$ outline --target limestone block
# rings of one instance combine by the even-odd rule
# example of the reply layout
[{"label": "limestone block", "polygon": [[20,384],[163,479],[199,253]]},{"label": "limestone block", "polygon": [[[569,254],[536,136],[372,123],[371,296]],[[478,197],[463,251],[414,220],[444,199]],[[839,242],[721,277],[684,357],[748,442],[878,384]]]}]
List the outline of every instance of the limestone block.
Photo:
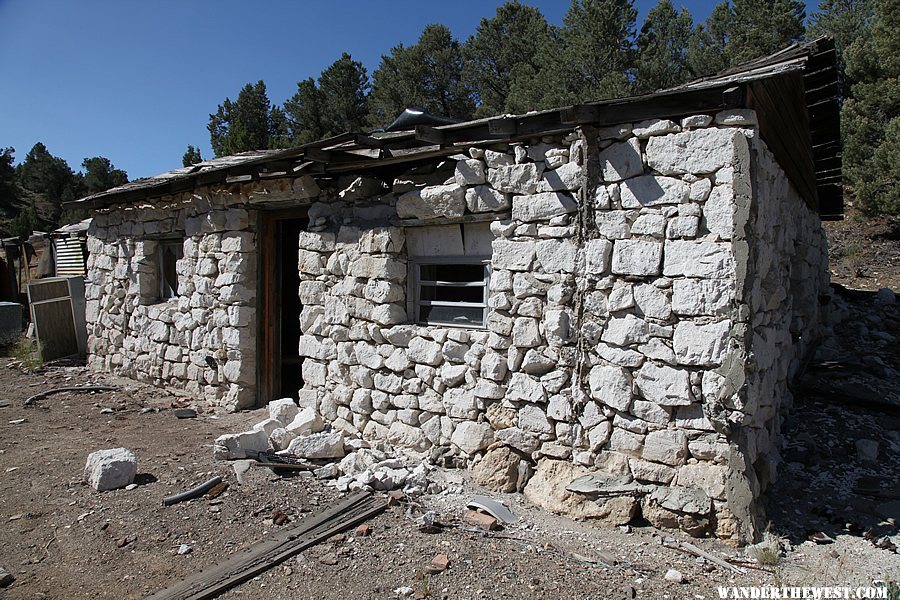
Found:
[{"label": "limestone block", "polygon": [[695,115],[686,117],[681,120],[681,126],[683,129],[700,128],[707,127],[712,122],[713,118],[711,115],[707,115]]},{"label": "limestone block", "polygon": [[384,279],[399,282],[405,281],[407,273],[406,261],[388,257],[372,256],[365,255],[353,260],[350,264],[350,269],[349,274],[354,277],[365,279]]},{"label": "limestone block", "polygon": [[536,254],[535,244],[528,242],[514,242],[503,239],[495,239],[492,244],[493,251],[492,264],[495,269],[506,269],[518,271],[525,271],[529,270]]},{"label": "limestone block", "polygon": [[601,338],[603,342],[620,346],[625,346],[633,344],[646,342],[649,338],[649,330],[646,322],[642,319],[630,314],[620,318],[613,318],[608,321]]},{"label": "limestone block", "polygon": [[672,467],[657,463],[633,458],[628,461],[630,471],[635,480],[644,483],[655,483],[665,485],[669,485],[676,475],[676,470]]},{"label": "limestone block", "polygon": [[[519,401],[534,402],[538,403],[546,401],[546,391],[539,381],[525,373],[517,372],[512,374],[510,381],[505,392],[506,399],[512,401]],[[480,385],[487,382],[479,382]]]},{"label": "limestone block", "polygon": [[417,449],[421,450],[427,448],[430,444],[421,428],[411,426],[400,421],[395,421],[390,426],[387,437],[387,441],[394,446]]},{"label": "limestone block", "polygon": [[542,340],[537,320],[529,317],[519,317],[514,320],[512,331],[512,342],[515,346],[528,348],[537,346],[541,344]]},{"label": "limestone block", "polygon": [[563,192],[542,192],[537,194],[513,196],[512,207],[512,216],[514,220],[529,222],[548,220],[558,216],[577,212],[577,204],[570,194]]},{"label": "limestone block", "polygon": [[669,119],[650,119],[633,124],[632,130],[633,135],[641,139],[680,131],[679,125]]},{"label": "limestone block", "polygon": [[624,348],[608,345],[604,343],[598,343],[595,347],[597,354],[606,361],[618,366],[627,367],[639,367],[643,362],[645,358],[640,352]]},{"label": "limestone block", "polygon": [[698,515],[707,515],[711,512],[712,504],[708,496],[702,490],[683,487],[679,485],[675,485],[669,488],[656,488],[648,498],[664,509],[680,513],[686,513]]},{"label": "limestone block", "polygon": [[643,400],[635,400],[630,411],[633,415],[644,421],[664,425],[668,424],[671,420],[671,416],[669,412],[655,402],[650,402]]},{"label": "limestone block", "polygon": [[530,454],[538,448],[540,441],[538,437],[532,433],[516,427],[510,427],[496,431],[495,436],[496,440],[520,451],[526,454]]},{"label": "limestone block", "polygon": [[624,142],[614,143],[599,153],[599,158],[604,181],[611,182],[621,181],[641,174],[643,167],[639,139],[633,138]]},{"label": "limestone block", "polygon": [[731,320],[721,321],[721,322],[699,325],[689,321],[682,321],[676,325],[673,340],[673,348],[679,364],[709,366],[719,366],[724,359],[728,344],[728,340],[731,329]]},{"label": "limestone block", "polygon": [[614,428],[608,442],[609,449],[630,456],[639,457],[642,449],[644,436],[639,434],[633,433],[621,428]]},{"label": "limestone block", "polygon": [[472,478],[474,482],[492,491],[504,493],[515,492],[517,488],[519,464],[521,459],[518,454],[505,447],[490,449],[481,460],[472,466]]},{"label": "limestone block", "polygon": [[474,213],[493,212],[508,210],[511,205],[510,195],[496,190],[488,186],[484,185],[479,185],[467,189],[465,195],[466,205],[469,211]]},{"label": "limestone block", "polygon": [[613,243],[605,239],[596,239],[587,241],[585,248],[586,269],[588,274],[597,275],[605,274],[609,268],[613,247]]},{"label": "limestone block", "polygon": [[519,407],[517,424],[518,428],[536,434],[548,434],[553,432],[553,428],[548,419],[546,414],[542,408],[535,404],[525,404]]},{"label": "limestone block", "polygon": [[485,169],[485,163],[477,159],[465,159],[456,163],[455,172],[455,179],[457,184],[461,186],[465,186],[482,184],[486,182]]},{"label": "limestone block", "polygon": [[486,448],[494,441],[494,432],[488,423],[479,423],[472,421],[464,421],[456,426],[451,437],[451,442],[466,454],[471,455]]},{"label": "limestone block", "polygon": [[541,265],[545,273],[571,273],[575,271],[577,264],[577,247],[572,240],[567,239],[563,240],[547,240],[536,243],[536,250],[538,261]]},{"label": "limestone block", "polygon": [[672,312],[668,297],[665,291],[651,284],[640,284],[633,287],[634,302],[641,313],[646,317],[663,320],[669,319]]},{"label": "limestone block", "polygon": [[735,210],[735,201],[732,187],[728,185],[718,185],[713,187],[703,208],[703,214],[707,229],[723,240],[731,240],[735,233],[735,224],[734,220]]},{"label": "limestone block", "polygon": [[596,215],[596,227],[601,237],[611,240],[624,239],[630,237],[631,233],[629,219],[630,211],[625,211],[616,210],[608,212],[601,212]]},{"label": "limestone block", "polygon": [[535,163],[528,163],[524,164],[514,164],[489,168],[487,178],[490,185],[496,190],[516,194],[533,194],[536,190],[540,180],[542,167]]},{"label": "limestone block", "polygon": [[726,496],[726,482],[728,474],[728,468],[724,465],[714,465],[706,463],[682,465],[678,470],[674,483],[675,485],[688,488],[698,488],[711,498],[719,500],[724,500]]},{"label": "limestone block", "polygon": [[514,165],[514,157],[506,153],[489,150],[484,150],[484,158],[488,167],[491,168],[496,168],[502,166]]},{"label": "limestone block", "polygon": [[273,431],[277,429],[282,428],[282,423],[276,419],[271,418],[267,418],[262,421],[254,425],[252,429],[256,431],[264,431],[267,437],[271,435]]},{"label": "limestone block", "polygon": [[680,276],[716,279],[732,279],[735,275],[735,269],[734,258],[730,250],[730,246],[724,243],[691,241],[685,240],[666,240],[665,245],[665,258],[663,266],[663,274],[670,277]]},{"label": "limestone block", "polygon": [[754,127],[758,126],[758,120],[755,112],[751,109],[729,109],[716,113],[715,118],[715,123],[719,125],[749,127]]},{"label": "limestone block", "polygon": [[299,437],[292,440],[285,452],[300,457],[310,459],[338,459],[345,457],[344,441],[344,437],[342,433],[338,432],[323,432]]},{"label": "limestone block", "polygon": [[447,185],[437,185],[411,191],[404,194],[398,198],[396,206],[397,213],[400,218],[432,219],[441,217],[454,218],[462,216],[465,211],[465,188],[457,183]]},{"label": "limestone block", "polygon": [[649,432],[645,439],[642,454],[642,458],[650,461],[663,463],[672,466],[677,466],[685,463],[688,455],[687,437],[683,431],[675,429],[666,429]]},{"label": "limestone block", "polygon": [[699,230],[699,218],[695,216],[678,216],[673,218],[669,221],[665,236],[670,239],[685,238],[695,238]]},{"label": "limestone block", "polygon": [[615,366],[596,366],[591,369],[588,379],[590,394],[593,399],[603,404],[621,411],[628,411],[630,407],[632,398],[632,377],[626,369]]},{"label": "limestone block", "polygon": [[552,346],[560,346],[566,344],[571,340],[572,336],[569,313],[564,310],[546,310],[544,314],[543,327],[544,325],[544,334],[548,343]]},{"label": "limestone block", "polygon": [[673,282],[672,309],[676,314],[692,316],[701,315],[717,315],[725,313],[732,305],[735,293],[733,281],[725,279],[677,279]]},{"label": "limestone block", "polygon": [[588,432],[588,445],[591,451],[596,452],[603,448],[611,439],[613,428],[612,424],[607,419],[599,422],[596,426],[591,427]]},{"label": "limestone block", "polygon": [[541,192],[558,191],[574,191],[580,189],[582,182],[582,168],[578,164],[570,162],[562,165],[554,170],[545,172],[543,179],[537,189]]},{"label": "limestone block", "polygon": [[642,397],[661,406],[685,406],[691,404],[689,375],[687,371],[666,366],[660,366],[647,361],[638,372],[636,379],[636,386]]},{"label": "limestone block", "polygon": [[106,491],[124,487],[132,483],[137,473],[137,458],[131,451],[125,448],[115,448],[95,451],[88,455],[83,474],[84,481],[97,491]]},{"label": "limestone block", "polygon": [[213,446],[214,450],[214,458],[221,460],[226,460],[241,459],[249,457],[255,457],[257,452],[265,452],[268,448],[268,436],[265,431],[259,430],[254,430],[235,434],[228,434],[218,437],[215,441]]},{"label": "limestone block", "polygon": [[439,365],[442,361],[442,346],[439,344],[421,337],[415,337],[410,340],[408,345],[407,354],[410,360],[416,363],[433,366]]},{"label": "limestone block", "polygon": [[269,417],[279,422],[281,427],[285,427],[292,422],[299,412],[299,408],[292,398],[283,398],[269,402],[268,407]]},{"label": "limestone block", "polygon": [[660,214],[641,214],[631,226],[631,234],[636,235],[648,235],[656,238],[660,238],[664,237],[666,229],[666,217]]},{"label": "limestone block", "polygon": [[659,242],[633,239],[614,241],[612,257],[612,273],[626,275],[660,275],[660,266],[663,254],[663,244]]},{"label": "limestone block", "polygon": [[631,209],[681,203],[687,201],[689,196],[689,186],[680,179],[658,175],[645,175],[632,178],[625,181],[620,185],[620,195],[622,208]]},{"label": "limestone block", "polygon": [[688,173],[700,175],[712,173],[725,166],[730,165],[734,158],[735,137],[741,134],[733,129],[698,129],[672,135],[651,137],[647,143],[646,149],[647,163],[649,167],[665,175],[678,175]]}]

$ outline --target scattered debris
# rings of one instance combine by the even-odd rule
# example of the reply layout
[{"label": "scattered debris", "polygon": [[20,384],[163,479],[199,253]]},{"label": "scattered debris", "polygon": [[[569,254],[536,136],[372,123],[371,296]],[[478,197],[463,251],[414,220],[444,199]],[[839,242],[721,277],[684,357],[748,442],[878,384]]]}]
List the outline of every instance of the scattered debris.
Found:
[{"label": "scattered debris", "polygon": [[196,418],[198,413],[195,409],[191,408],[178,408],[173,410],[173,414],[176,418],[181,419],[185,419]]},{"label": "scattered debris", "polygon": [[684,583],[685,581],[684,575],[679,571],[675,569],[668,569],[663,578],[667,581],[677,583]]},{"label": "scattered debris", "polygon": [[188,500],[200,497],[222,482],[221,476],[215,476],[202,484],[181,493],[165,497],[162,501],[163,506],[170,506]]},{"label": "scattered debris", "polygon": [[467,503],[467,508],[474,509],[480,509],[496,518],[498,521],[509,524],[517,523],[518,519],[503,503],[484,496],[476,496]]},{"label": "scattered debris", "polygon": [[227,490],[229,486],[228,482],[222,481],[215,485],[206,492],[207,499],[215,499]]},{"label": "scattered debris", "polygon": [[464,521],[467,523],[488,531],[494,530],[498,528],[498,519],[490,515],[475,511],[469,510],[464,516]]},{"label": "scattered debris", "polygon": [[11,420],[10,419],[9,424],[14,425],[24,424],[26,421],[27,420],[24,418]]},{"label": "scattered debris", "polygon": [[440,522],[437,521],[437,515],[435,511],[427,511],[417,519],[417,526],[419,531],[423,533],[437,533],[441,531],[443,527]]},{"label": "scattered debris", "polygon": [[31,406],[37,401],[57,393],[70,392],[77,392],[81,393],[92,392],[98,392],[115,391],[118,389],[112,386],[94,385],[86,385],[84,386],[75,386],[54,388],[32,396],[26,399],[23,404],[27,407]]},{"label": "scattered debris", "polygon": [[273,525],[280,526],[290,521],[289,516],[285,512],[280,509],[275,509],[273,512],[271,517]]},{"label": "scattered debris", "polygon": [[10,585],[15,579],[4,567],[0,567],[0,587],[6,587]]},{"label": "scattered debris", "polygon": [[184,555],[189,554],[192,552],[192,548],[190,545],[186,544],[181,544],[178,548],[176,552],[179,555]]},{"label": "scattered debris", "polygon": [[444,553],[436,555],[425,568],[425,572],[428,574],[435,574],[445,571],[450,565],[450,560],[448,555]]},{"label": "scattered debris", "polygon": [[745,571],[741,568],[730,564],[724,560],[709,553],[688,542],[682,541],[677,541],[670,538],[663,541],[663,545],[669,548],[679,550],[703,558],[724,569],[743,574]]},{"label": "scattered debris", "polygon": [[411,597],[414,593],[413,588],[408,586],[402,586],[393,590],[395,595],[402,598]]},{"label": "scattered debris", "polygon": [[354,535],[357,537],[367,537],[371,535],[372,531],[372,527],[367,524],[363,524],[359,526],[354,530]]},{"label": "scattered debris", "polygon": [[834,542],[834,539],[825,533],[821,531],[814,532],[810,532],[807,536],[808,540],[817,544],[829,544]]},{"label": "scattered debris", "polygon": [[93,452],[88,456],[83,475],[85,481],[93,488],[98,491],[106,491],[124,487],[132,483],[137,473],[137,459],[133,452],[125,448],[112,448]]},{"label": "scattered debris", "polygon": [[362,522],[383,511],[387,505],[383,500],[376,499],[369,493],[357,493],[349,496],[339,503],[301,521],[296,527],[279,531],[267,540],[256,544],[246,551],[232,556],[218,565],[200,571],[151,596],[151,600],[168,600],[197,597],[210,598],[215,597],[244,581],[248,580],[298,554],[312,546]]}]

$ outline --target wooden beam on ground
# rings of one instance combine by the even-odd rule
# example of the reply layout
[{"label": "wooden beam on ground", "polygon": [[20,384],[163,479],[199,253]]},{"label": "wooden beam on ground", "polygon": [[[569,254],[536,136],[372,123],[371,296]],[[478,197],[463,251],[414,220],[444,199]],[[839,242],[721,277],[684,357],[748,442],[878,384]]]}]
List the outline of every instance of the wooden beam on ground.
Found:
[{"label": "wooden beam on ground", "polygon": [[297,527],[280,532],[269,539],[254,545],[240,553],[233,555],[221,563],[200,571],[153,595],[147,600],[204,600],[214,598],[239,584],[252,578],[333,535],[350,528],[383,511],[388,506],[386,501],[374,498],[366,491],[349,496],[337,504],[321,512],[304,518]]},{"label": "wooden beam on ground", "polygon": [[431,144],[438,145],[446,145],[446,132],[431,126],[425,125],[415,125],[415,139],[421,141]]}]

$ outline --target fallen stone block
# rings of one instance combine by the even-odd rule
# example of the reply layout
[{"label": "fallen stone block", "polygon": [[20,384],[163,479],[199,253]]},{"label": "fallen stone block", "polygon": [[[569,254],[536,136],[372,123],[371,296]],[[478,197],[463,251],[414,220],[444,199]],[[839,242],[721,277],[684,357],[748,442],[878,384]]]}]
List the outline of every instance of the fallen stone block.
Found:
[{"label": "fallen stone block", "polygon": [[137,473],[137,458],[130,450],[123,448],[115,448],[113,449],[101,450],[91,453],[88,457],[84,472],[84,480],[93,488],[98,491],[105,491],[124,487],[132,483]]},{"label": "fallen stone block", "polygon": [[343,435],[338,432],[331,432],[329,433],[319,433],[298,437],[292,440],[285,453],[308,459],[328,459],[343,458],[345,455]]},{"label": "fallen stone block", "polygon": [[216,439],[214,443],[214,458],[218,460],[230,460],[248,458],[254,458],[258,452],[264,452],[268,450],[268,436],[264,430],[253,430],[234,434],[229,434],[223,435]]}]

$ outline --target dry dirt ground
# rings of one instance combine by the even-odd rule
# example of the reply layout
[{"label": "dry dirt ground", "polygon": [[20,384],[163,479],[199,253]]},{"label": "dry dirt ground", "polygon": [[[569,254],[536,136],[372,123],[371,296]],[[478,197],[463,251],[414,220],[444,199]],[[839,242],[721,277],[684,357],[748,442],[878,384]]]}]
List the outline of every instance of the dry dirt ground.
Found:
[{"label": "dry dirt ground", "polygon": [[861,213],[849,206],[844,220],[823,223],[829,242],[829,257],[832,281],[854,289],[875,290],[886,287],[900,293],[900,217],[892,217],[864,218]]},{"label": "dry dirt ground", "polygon": [[[224,598],[397,598],[397,588],[412,588],[415,597],[446,598],[719,598],[717,586],[870,586],[877,581],[900,581],[900,557],[890,546],[900,542],[900,305],[876,305],[874,293],[844,292],[834,300],[842,319],[797,388],[795,405],[785,421],[782,476],[769,494],[770,530],[791,543],[786,555],[774,565],[754,565],[738,574],[662,544],[667,539],[688,540],[684,535],[637,524],[622,528],[576,522],[535,509],[519,495],[499,495],[521,519],[519,523],[488,535],[466,527],[461,519],[467,501],[479,491],[461,471],[436,471],[447,490],[409,505],[396,505],[369,521],[373,534],[359,538],[348,532],[316,546],[224,594]],[[0,590],[0,598],[140,598],[263,539],[277,528],[270,517],[277,508],[291,517],[286,528],[340,498],[330,483],[302,477],[279,477],[265,469],[252,469],[249,484],[238,485],[231,464],[212,460],[211,442],[222,433],[243,431],[263,418],[263,411],[176,419],[171,408],[184,400],[133,381],[93,375],[79,366],[55,366],[30,374],[0,358],[0,560],[15,581]],[[97,493],[80,481],[87,454],[95,450],[122,446],[133,450],[140,461],[136,489]],[[900,281],[896,241],[891,255],[879,254],[862,269],[873,277],[833,277],[849,287],[875,289]],[[192,486],[220,474],[231,486],[219,497],[162,507],[161,498]],[[53,388],[91,382],[115,385],[117,392],[56,394],[24,408],[26,397]],[[746,560],[742,551],[713,540],[690,540],[706,551],[721,558]],[[429,508],[448,526],[440,533],[421,533],[413,520]],[[425,566],[440,553],[449,555],[450,567],[439,574],[425,574]],[[866,232],[851,230],[831,251],[849,242],[864,248]],[[682,572],[685,582],[673,583],[663,578],[670,568]],[[825,534],[833,543],[808,542],[809,534]],[[188,554],[177,553],[182,544],[191,547]]]}]

